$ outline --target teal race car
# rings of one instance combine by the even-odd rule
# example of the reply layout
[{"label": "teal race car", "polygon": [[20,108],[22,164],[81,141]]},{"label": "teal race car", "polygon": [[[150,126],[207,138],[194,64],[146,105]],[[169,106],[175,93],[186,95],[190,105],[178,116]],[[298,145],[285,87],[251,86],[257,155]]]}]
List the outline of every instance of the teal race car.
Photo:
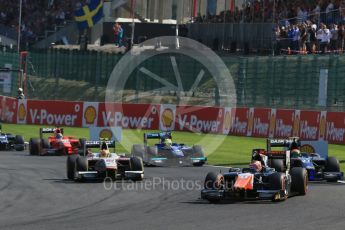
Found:
[{"label": "teal race car", "polygon": [[[136,144],[132,146],[131,152],[132,156],[141,157],[143,161],[146,166],[202,166],[206,163],[207,159],[205,156],[203,148],[199,145],[188,146],[182,143],[177,143],[172,141],[172,136],[171,132],[161,132],[157,133],[144,133],[144,144]],[[148,141],[150,139],[155,139],[160,141],[152,146],[149,146]]]}]

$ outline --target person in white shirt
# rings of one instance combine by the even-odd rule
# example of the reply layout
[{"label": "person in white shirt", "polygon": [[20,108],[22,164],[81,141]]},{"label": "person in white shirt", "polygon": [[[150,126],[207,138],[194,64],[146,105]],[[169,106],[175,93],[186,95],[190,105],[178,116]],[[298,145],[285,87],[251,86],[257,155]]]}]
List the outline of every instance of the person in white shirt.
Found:
[{"label": "person in white shirt", "polygon": [[330,41],[331,34],[329,29],[327,28],[325,24],[321,23],[320,26],[320,28],[317,34],[319,39],[320,39],[320,50],[323,55],[327,51]]}]

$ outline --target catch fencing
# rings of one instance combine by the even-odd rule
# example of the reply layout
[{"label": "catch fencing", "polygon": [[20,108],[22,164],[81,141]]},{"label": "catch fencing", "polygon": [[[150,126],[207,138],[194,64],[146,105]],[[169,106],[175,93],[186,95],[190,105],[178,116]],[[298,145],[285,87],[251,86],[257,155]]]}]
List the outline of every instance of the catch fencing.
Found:
[{"label": "catch fencing", "polygon": [[[332,111],[345,111],[345,55],[298,55],[276,56],[235,56],[219,54],[230,72],[235,84],[238,106],[249,107],[259,107],[305,109],[312,109]],[[27,75],[26,94],[27,98],[40,99],[53,99],[91,101],[104,101],[104,91],[112,72],[122,55],[92,51],[83,52],[79,51],[61,50],[52,49],[52,50],[30,52],[27,67]],[[156,55],[145,61],[133,71],[127,81],[125,88],[130,96],[143,92],[151,91],[163,87],[160,83],[138,70],[143,67],[171,83],[176,85],[176,80],[171,64],[171,55]],[[191,58],[183,55],[175,55],[184,88],[189,89],[195,81],[202,68],[202,64]],[[217,104],[217,85],[209,72],[205,70],[205,75],[194,97],[206,98],[210,100],[190,100],[191,105],[207,105],[212,106]],[[13,68],[18,68],[20,59],[17,54],[8,52],[0,52],[0,68],[10,63]],[[13,86],[10,93],[3,92],[3,88],[0,84],[0,94],[10,96],[16,96],[15,84],[18,76],[12,73],[13,81]],[[63,80],[69,81],[69,86],[76,91],[76,94],[70,94],[73,90],[63,91],[67,86],[62,84]],[[132,103],[148,103],[139,97]],[[49,87],[45,85],[48,81],[53,82]],[[86,90],[91,91],[91,96],[86,95]],[[84,84],[88,84],[86,88],[78,87]],[[174,92],[168,92],[174,97]]]}]

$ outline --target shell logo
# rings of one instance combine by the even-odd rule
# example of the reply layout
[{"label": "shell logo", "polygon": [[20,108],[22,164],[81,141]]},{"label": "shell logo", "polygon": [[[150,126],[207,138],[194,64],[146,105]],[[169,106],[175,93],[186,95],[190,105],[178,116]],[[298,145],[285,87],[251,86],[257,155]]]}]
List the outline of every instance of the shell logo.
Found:
[{"label": "shell logo", "polygon": [[226,111],[224,118],[224,130],[230,130],[231,124],[231,113],[228,111]]},{"label": "shell logo", "polygon": [[169,128],[171,127],[174,120],[173,110],[169,108],[166,108],[163,112],[161,116],[161,119],[162,123],[165,128]]},{"label": "shell logo", "polygon": [[300,148],[301,153],[302,152],[311,153],[315,153],[315,151],[314,147],[308,144],[304,144],[306,145],[302,145]]},{"label": "shell logo", "polygon": [[111,130],[109,129],[104,129],[100,131],[99,136],[99,137],[103,139],[107,139],[111,140],[113,138],[113,134]]},{"label": "shell logo", "polygon": [[18,110],[18,118],[20,121],[24,121],[26,117],[26,109],[24,105],[25,104],[20,104]]},{"label": "shell logo", "polygon": [[88,106],[85,110],[84,115],[84,117],[87,125],[88,123],[89,125],[94,124],[94,122],[96,118],[97,114],[96,113],[96,109],[92,106]]}]

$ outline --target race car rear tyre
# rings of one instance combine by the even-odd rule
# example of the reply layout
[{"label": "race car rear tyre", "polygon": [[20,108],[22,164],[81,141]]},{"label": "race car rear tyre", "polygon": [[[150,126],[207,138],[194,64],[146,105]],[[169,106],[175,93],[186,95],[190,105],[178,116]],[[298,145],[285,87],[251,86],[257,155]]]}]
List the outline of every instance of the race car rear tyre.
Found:
[{"label": "race car rear tyre", "polygon": [[296,168],[292,168],[290,173],[291,175],[291,189],[292,191],[297,193],[300,195],[306,195],[308,187],[307,186],[308,181],[308,177],[306,169],[301,167],[294,167]]},{"label": "race car rear tyre", "polygon": [[147,150],[147,152],[148,156],[152,157],[156,157],[158,156],[158,152],[157,147],[153,146],[148,146],[146,150]]},{"label": "race car rear tyre", "polygon": [[50,144],[48,140],[46,139],[42,139],[41,142],[42,148],[45,149],[49,149],[50,148]]},{"label": "race car rear tyre", "polygon": [[78,158],[77,156],[76,163],[76,170],[79,171],[88,171],[88,162],[86,157],[79,156]]},{"label": "race car rear tyre", "polygon": [[67,178],[70,180],[74,180],[75,176],[76,168],[76,161],[79,156],[77,155],[69,155],[67,159],[67,163],[66,167],[67,171]]},{"label": "race car rear tyre", "polygon": [[204,162],[196,162],[198,163],[193,163],[193,166],[196,167],[201,167],[206,163]]},{"label": "race car rear tyre", "polygon": [[24,149],[24,140],[23,136],[19,135],[16,135],[15,138],[15,150],[18,151],[23,151]]},{"label": "race car rear tyre", "polygon": [[32,155],[39,155],[40,151],[41,144],[41,140],[38,138],[31,138],[29,142],[29,154]]},{"label": "race car rear tyre", "polygon": [[284,172],[284,161],[280,159],[273,159],[272,158],[270,167],[275,169],[276,172]]},{"label": "race car rear tyre", "polygon": [[335,158],[337,157],[328,157],[327,161],[326,170],[326,171],[331,172],[340,172],[340,170],[339,161]]},{"label": "race car rear tyre", "polygon": [[203,148],[199,145],[194,145],[193,148],[193,156],[196,157],[204,157],[204,153]]},{"label": "race car rear tyre", "polygon": [[144,157],[145,153],[145,149],[144,145],[136,144],[135,143],[132,147],[131,152],[131,156],[134,157],[142,157],[140,158],[145,159]]}]

